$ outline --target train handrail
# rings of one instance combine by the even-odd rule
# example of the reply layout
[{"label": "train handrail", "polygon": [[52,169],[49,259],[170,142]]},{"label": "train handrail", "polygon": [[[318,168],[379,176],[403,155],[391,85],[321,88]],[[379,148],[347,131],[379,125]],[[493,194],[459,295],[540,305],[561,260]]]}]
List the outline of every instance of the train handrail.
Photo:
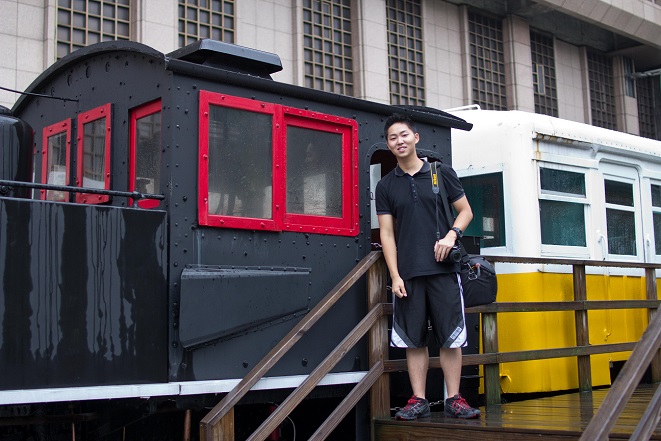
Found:
[{"label": "train handrail", "polygon": [[124,197],[131,198],[135,200],[145,199],[164,200],[166,196],[159,194],[142,193],[137,191],[124,191],[83,187],[59,185],[7,180],[0,180],[0,196],[7,192],[4,189],[12,187],[16,187],[66,192],[97,194],[111,196]]}]

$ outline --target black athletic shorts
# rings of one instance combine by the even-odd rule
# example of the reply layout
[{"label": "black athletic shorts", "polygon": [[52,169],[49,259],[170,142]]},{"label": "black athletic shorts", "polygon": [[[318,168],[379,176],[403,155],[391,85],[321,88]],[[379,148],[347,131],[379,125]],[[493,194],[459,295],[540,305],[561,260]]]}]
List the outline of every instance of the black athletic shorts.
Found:
[{"label": "black athletic shorts", "polygon": [[419,348],[427,346],[428,330],[429,324],[441,348],[454,348],[463,347],[467,345],[463,299],[461,292],[461,285],[458,273],[449,273],[415,277],[411,279],[404,281],[407,297],[401,298],[393,295],[394,299],[393,323],[391,335],[391,346],[402,348]]}]

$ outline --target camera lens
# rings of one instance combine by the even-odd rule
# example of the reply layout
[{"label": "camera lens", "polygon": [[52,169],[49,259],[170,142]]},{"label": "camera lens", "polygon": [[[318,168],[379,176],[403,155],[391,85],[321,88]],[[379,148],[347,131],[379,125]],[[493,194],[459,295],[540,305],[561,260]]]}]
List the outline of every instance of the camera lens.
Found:
[{"label": "camera lens", "polygon": [[447,260],[448,260],[452,262],[459,262],[461,259],[461,253],[458,247],[454,246],[455,247],[452,247],[448,255]]}]

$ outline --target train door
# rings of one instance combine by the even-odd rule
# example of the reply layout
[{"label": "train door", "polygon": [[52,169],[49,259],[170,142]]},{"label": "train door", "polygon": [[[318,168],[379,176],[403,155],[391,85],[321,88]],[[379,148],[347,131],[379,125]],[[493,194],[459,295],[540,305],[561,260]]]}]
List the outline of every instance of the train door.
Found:
[{"label": "train door", "polygon": [[604,195],[604,204],[602,232],[602,248],[603,257],[612,260],[628,261],[626,260],[648,261],[644,248],[644,240],[645,234],[642,221],[642,211],[641,184],[638,171],[633,167],[603,162],[600,165]]}]

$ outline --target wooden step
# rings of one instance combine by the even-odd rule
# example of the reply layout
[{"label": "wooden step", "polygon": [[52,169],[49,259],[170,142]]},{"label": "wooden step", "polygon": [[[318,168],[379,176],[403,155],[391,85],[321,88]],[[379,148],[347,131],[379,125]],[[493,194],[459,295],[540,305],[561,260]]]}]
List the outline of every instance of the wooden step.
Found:
[{"label": "wooden step", "polygon": [[[605,389],[584,393],[572,393],[530,400],[521,401],[481,408],[482,414],[479,419],[463,420],[447,417],[442,412],[435,412],[433,407],[431,417],[414,421],[397,421],[393,419],[378,419],[373,422],[374,441],[435,441],[444,439],[473,441],[500,440],[512,441],[533,439],[556,440],[578,440],[607,393]],[[620,416],[609,437],[610,440],[629,439],[656,389],[656,385],[641,385],[636,391]],[[661,440],[661,430],[658,426],[650,440]]]}]

